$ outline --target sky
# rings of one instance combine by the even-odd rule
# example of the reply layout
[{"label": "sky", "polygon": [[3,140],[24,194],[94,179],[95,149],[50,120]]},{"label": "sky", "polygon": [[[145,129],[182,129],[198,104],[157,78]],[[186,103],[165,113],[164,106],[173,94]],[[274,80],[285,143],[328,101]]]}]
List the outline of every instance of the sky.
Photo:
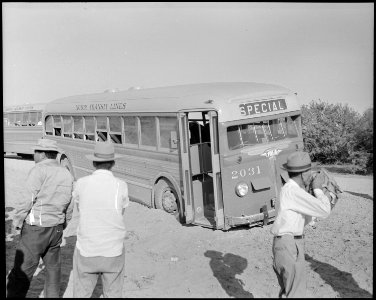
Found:
[{"label": "sky", "polygon": [[65,96],[103,92],[108,89],[126,90],[131,87],[143,88],[207,82],[259,82],[281,85],[297,93],[301,104],[308,104],[311,100],[347,105],[360,113],[373,106],[374,54],[374,3],[286,3],[178,2],[130,2],[32,3],[2,2],[3,65],[3,106],[48,102]]}]

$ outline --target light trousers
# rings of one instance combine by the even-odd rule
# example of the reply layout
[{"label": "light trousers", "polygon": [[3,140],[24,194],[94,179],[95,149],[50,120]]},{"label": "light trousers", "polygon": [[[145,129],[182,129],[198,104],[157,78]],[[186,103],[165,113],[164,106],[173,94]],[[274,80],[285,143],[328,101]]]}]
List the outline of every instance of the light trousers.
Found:
[{"label": "light trousers", "polygon": [[124,281],[125,252],[123,248],[123,253],[120,256],[112,257],[94,256],[96,257],[86,257],[82,256],[76,246],[74,251],[73,260],[73,298],[90,298],[97,283],[98,277],[101,276],[103,288],[103,298],[122,298],[122,293]]},{"label": "light trousers", "polygon": [[291,235],[284,235],[279,238],[274,237],[272,250],[273,252],[273,268],[277,276],[280,287],[279,297],[296,298],[304,298],[306,291],[306,278],[305,267],[304,244],[304,239],[296,239]]}]

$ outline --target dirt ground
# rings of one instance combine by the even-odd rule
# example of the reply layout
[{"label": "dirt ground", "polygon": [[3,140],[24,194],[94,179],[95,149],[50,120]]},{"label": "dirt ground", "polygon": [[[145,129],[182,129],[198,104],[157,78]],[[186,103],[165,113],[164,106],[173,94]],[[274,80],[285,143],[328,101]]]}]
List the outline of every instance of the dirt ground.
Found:
[{"label": "dirt ground", "polygon": [[[270,232],[271,224],[266,226],[242,227],[225,232],[180,224],[171,216],[159,210],[150,209],[132,201],[125,214],[125,221],[127,229],[126,242],[126,268],[124,294],[125,298],[169,298],[173,297],[190,298],[196,297],[225,298],[264,298],[277,297],[279,289],[277,279],[272,268],[272,236]],[[344,190],[339,202],[329,217],[316,223],[316,227],[306,226],[306,246],[307,298],[371,298],[373,294],[373,177],[335,174],[335,178]],[[35,165],[33,161],[5,158],[4,163],[6,222],[6,274],[10,270],[13,264],[15,248],[19,236],[13,236],[10,225],[14,206],[25,199],[24,181],[28,171]],[[63,263],[62,270],[61,297],[68,297],[72,296],[70,275],[72,268],[72,256],[76,238],[74,234],[77,214],[66,230],[67,242],[62,248]],[[35,274],[27,297],[43,297],[44,271],[42,266]],[[92,297],[101,297],[101,286],[99,281]]]}]

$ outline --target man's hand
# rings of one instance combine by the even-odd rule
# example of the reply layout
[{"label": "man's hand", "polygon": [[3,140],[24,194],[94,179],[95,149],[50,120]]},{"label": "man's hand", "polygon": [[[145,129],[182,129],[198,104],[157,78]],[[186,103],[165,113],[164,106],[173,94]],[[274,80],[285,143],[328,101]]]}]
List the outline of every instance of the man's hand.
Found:
[{"label": "man's hand", "polygon": [[16,236],[20,235],[21,231],[21,229],[17,227],[13,224],[12,225],[8,227],[9,222],[8,224],[6,224],[5,239],[8,243],[8,241],[13,241]]},{"label": "man's hand", "polygon": [[63,235],[62,239],[62,243],[61,241],[60,247],[62,247],[66,246],[66,239]]},{"label": "man's hand", "polygon": [[13,231],[14,231],[17,236],[18,233],[19,235],[22,228],[23,224],[19,222],[18,222],[13,219],[12,222]]},{"label": "man's hand", "polygon": [[313,180],[312,183],[312,189],[319,189],[323,190],[323,186],[325,182],[325,179],[323,174],[319,173],[317,173],[317,174]]},{"label": "man's hand", "polygon": [[324,193],[326,194],[325,195],[330,199],[331,207],[332,210],[338,201],[338,196],[333,193],[329,191],[328,191]]},{"label": "man's hand", "polygon": [[308,224],[315,229],[316,229],[317,218],[316,217],[312,217],[312,219],[310,223]]}]

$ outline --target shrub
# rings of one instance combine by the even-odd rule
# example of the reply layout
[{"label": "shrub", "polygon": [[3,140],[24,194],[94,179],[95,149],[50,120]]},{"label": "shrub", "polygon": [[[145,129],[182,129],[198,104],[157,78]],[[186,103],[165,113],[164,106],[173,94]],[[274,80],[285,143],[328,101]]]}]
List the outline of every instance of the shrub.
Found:
[{"label": "shrub", "polygon": [[365,165],[367,173],[372,172],[373,168],[373,108],[368,108],[364,113],[360,119],[356,129],[356,144],[354,150],[355,150],[363,154],[366,160]]},{"label": "shrub", "polygon": [[354,151],[356,143],[355,139],[357,126],[360,117],[358,113],[346,105],[340,104],[329,104],[320,100],[318,101],[312,101],[307,105],[302,105],[302,129],[305,146],[305,150],[309,152],[313,160],[326,164],[351,163],[351,155]]},{"label": "shrub", "polygon": [[352,173],[360,173],[365,174],[373,172],[373,108],[367,109],[362,116],[347,105],[339,104],[330,104],[320,100],[316,101],[312,101],[307,105],[302,105],[302,127],[305,150],[309,152],[313,161],[316,161],[322,164],[348,164]]}]

